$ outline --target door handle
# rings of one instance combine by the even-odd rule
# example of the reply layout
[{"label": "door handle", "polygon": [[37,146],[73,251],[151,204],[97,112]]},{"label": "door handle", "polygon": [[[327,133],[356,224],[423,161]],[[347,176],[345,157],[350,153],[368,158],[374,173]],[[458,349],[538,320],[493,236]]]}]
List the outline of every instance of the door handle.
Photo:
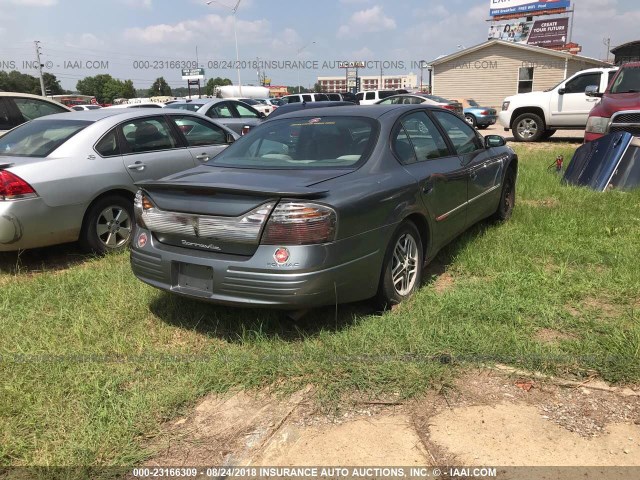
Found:
[{"label": "door handle", "polygon": [[143,171],[146,167],[146,164],[143,163],[139,161],[131,165],[128,165],[127,168],[131,170]]},{"label": "door handle", "polygon": [[477,177],[477,173],[476,171],[472,171],[470,174],[470,178],[471,180],[475,180]]},{"label": "door handle", "polygon": [[201,154],[196,156],[196,159],[201,161],[206,162],[209,160],[209,156],[207,153],[203,153]]},{"label": "door handle", "polygon": [[423,188],[423,192],[424,194],[428,194],[432,192],[435,186],[433,180],[430,178],[424,183]]}]

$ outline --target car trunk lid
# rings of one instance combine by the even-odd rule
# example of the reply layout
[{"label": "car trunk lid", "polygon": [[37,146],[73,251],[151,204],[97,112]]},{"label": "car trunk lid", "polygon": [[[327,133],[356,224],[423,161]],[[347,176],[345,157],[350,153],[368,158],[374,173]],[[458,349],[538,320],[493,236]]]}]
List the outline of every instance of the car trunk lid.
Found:
[{"label": "car trunk lid", "polygon": [[207,166],[170,177],[166,180],[142,182],[137,185],[148,195],[154,206],[153,211],[145,212],[143,219],[148,228],[160,242],[187,248],[242,255],[251,255],[257,248],[262,232],[270,214],[282,198],[302,201],[322,198],[328,191],[318,184],[346,174],[353,170],[298,170],[292,171],[225,168]]}]

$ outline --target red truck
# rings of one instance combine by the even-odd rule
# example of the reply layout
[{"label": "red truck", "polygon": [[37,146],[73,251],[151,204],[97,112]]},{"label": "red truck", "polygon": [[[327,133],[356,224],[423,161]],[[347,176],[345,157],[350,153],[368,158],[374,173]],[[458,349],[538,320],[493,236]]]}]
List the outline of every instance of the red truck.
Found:
[{"label": "red truck", "polygon": [[601,101],[590,111],[586,127],[584,141],[588,142],[599,138],[609,133],[620,131],[626,131],[640,138],[640,62],[632,62],[623,65],[612,79],[604,93],[599,93],[596,86],[588,86],[585,92],[587,96],[596,97],[601,97]]}]

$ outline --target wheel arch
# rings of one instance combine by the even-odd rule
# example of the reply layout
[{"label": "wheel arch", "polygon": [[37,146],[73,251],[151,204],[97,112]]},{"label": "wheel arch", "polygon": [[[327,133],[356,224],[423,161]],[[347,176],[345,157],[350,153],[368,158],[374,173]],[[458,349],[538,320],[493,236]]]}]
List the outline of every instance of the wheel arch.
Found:
[{"label": "wheel arch", "polygon": [[422,213],[414,212],[404,218],[403,221],[411,221],[417,228],[421,238],[422,243],[423,255],[424,259],[428,258],[428,247],[432,244],[431,239],[431,228],[427,219]]},{"label": "wheel arch", "polygon": [[91,209],[97,202],[106,197],[114,195],[123,197],[129,200],[133,203],[135,196],[135,194],[129,190],[124,188],[115,188],[103,192],[96,196],[87,206],[84,213],[82,222],[81,231],[83,231],[86,225],[88,214]]},{"label": "wheel arch", "polygon": [[544,111],[541,107],[531,106],[525,106],[523,107],[516,108],[512,114],[510,121],[510,128],[513,129],[515,121],[520,115],[528,113],[534,114],[540,117],[543,121],[545,123],[544,127],[546,130],[547,119]]}]

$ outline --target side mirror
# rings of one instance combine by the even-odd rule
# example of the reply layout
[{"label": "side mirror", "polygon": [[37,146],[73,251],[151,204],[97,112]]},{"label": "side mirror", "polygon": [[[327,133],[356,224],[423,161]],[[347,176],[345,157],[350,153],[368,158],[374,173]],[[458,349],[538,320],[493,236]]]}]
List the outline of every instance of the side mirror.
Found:
[{"label": "side mirror", "polygon": [[484,139],[485,147],[487,148],[498,147],[506,145],[506,141],[502,136],[498,135],[487,135]]},{"label": "side mirror", "polygon": [[566,92],[565,88],[563,87],[558,90],[558,94],[560,95],[564,95]]},{"label": "side mirror", "polygon": [[599,89],[597,85],[588,85],[585,90],[585,94],[590,97],[599,97],[599,98],[603,97],[603,93],[602,93],[598,91]]},{"label": "side mirror", "polygon": [[226,142],[227,144],[231,144],[235,142],[235,138],[231,133],[227,133],[226,136]]}]

